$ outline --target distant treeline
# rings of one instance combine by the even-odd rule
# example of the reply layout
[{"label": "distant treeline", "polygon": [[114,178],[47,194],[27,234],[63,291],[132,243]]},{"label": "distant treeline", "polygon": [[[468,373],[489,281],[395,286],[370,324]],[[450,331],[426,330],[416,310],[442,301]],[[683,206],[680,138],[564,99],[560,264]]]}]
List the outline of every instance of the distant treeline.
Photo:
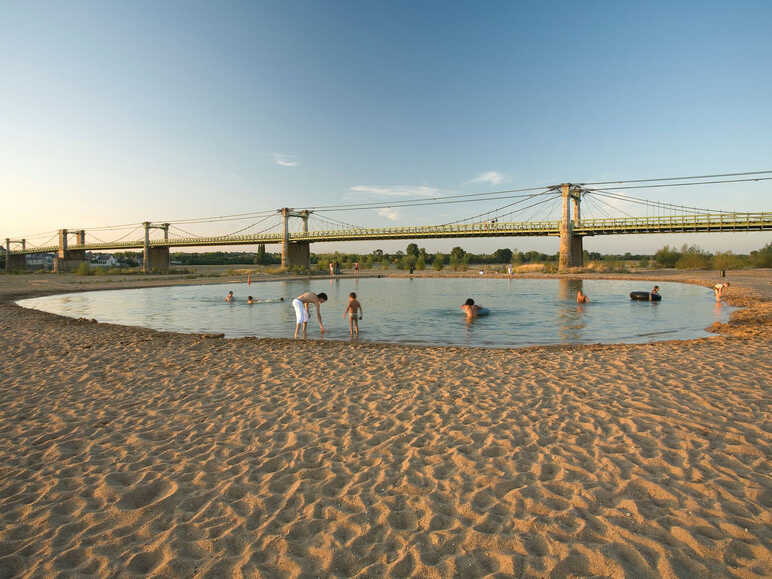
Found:
[{"label": "distant treeline", "polygon": [[[412,243],[403,251],[388,253],[380,249],[366,254],[343,253],[337,252],[330,254],[311,254],[311,263],[324,270],[330,262],[337,262],[342,268],[351,268],[354,262],[359,262],[361,268],[385,268],[396,267],[402,269],[413,267],[418,270],[432,268],[439,270],[444,268],[459,269],[468,265],[501,264],[557,263],[558,254],[547,254],[535,251],[522,252],[506,248],[498,249],[492,253],[473,254],[455,246],[449,253],[437,252],[432,254]],[[748,254],[735,254],[729,251],[712,254],[697,247],[684,244],[680,249],[666,245],[652,256],[643,254],[601,254],[597,252],[584,252],[585,262],[635,262],[641,267],[652,267],[690,269],[711,269],[722,270],[755,267],[772,268],[772,242],[763,247]],[[241,265],[245,264],[276,265],[281,264],[281,254],[268,252],[260,245],[257,252],[219,252],[171,253],[170,260],[175,265],[189,266],[202,265]],[[142,252],[118,252],[113,254],[121,267],[138,267]],[[0,272],[4,267],[4,255],[0,252]]]}]

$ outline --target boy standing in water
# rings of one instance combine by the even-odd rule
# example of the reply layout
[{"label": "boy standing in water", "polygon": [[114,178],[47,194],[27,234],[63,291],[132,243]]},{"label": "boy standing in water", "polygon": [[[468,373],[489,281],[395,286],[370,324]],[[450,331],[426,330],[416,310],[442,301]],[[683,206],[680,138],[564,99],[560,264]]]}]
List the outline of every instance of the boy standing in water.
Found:
[{"label": "boy standing in water", "polygon": [[349,302],[347,307],[343,314],[344,319],[347,313],[349,315],[350,335],[359,335],[358,320],[362,320],[362,308],[360,303],[357,299],[356,292],[351,292]]}]

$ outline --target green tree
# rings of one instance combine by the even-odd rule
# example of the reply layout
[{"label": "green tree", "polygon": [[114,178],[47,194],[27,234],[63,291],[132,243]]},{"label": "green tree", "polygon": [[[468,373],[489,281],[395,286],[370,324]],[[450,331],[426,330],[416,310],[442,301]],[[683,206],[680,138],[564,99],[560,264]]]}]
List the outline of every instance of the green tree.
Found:
[{"label": "green tree", "polygon": [[419,251],[417,244],[413,243],[409,243],[406,249],[406,255],[418,257]]},{"label": "green tree", "polygon": [[426,268],[426,263],[424,255],[419,254],[419,255],[415,263],[415,268],[418,270],[425,270]]},{"label": "green tree", "polygon": [[509,263],[513,256],[512,250],[505,248],[501,249],[497,249],[493,254],[493,263]]},{"label": "green tree", "polygon": [[711,265],[711,255],[708,253],[695,246],[688,247],[684,244],[680,257],[676,262],[675,267],[679,269],[709,269]]},{"label": "green tree", "polygon": [[264,265],[266,263],[265,246],[263,243],[258,245],[257,253],[255,259],[255,263],[260,265]]},{"label": "green tree", "polygon": [[744,266],[743,259],[739,256],[735,255],[730,251],[725,252],[720,252],[714,255],[712,259],[712,268],[718,270],[738,269]]},{"label": "green tree", "polygon": [[673,268],[680,257],[680,254],[675,249],[665,245],[664,247],[656,252],[654,258],[656,263],[662,267]]},{"label": "green tree", "polygon": [[768,268],[772,267],[772,242],[770,242],[761,249],[752,251],[750,255],[751,262],[754,267]]},{"label": "green tree", "polygon": [[441,252],[437,252],[434,257],[433,262],[433,268],[438,271],[442,270],[444,265],[445,260],[445,256]]},{"label": "green tree", "polygon": [[461,247],[455,246],[451,251],[451,259],[455,258],[456,263],[462,262],[461,261],[466,253]]}]

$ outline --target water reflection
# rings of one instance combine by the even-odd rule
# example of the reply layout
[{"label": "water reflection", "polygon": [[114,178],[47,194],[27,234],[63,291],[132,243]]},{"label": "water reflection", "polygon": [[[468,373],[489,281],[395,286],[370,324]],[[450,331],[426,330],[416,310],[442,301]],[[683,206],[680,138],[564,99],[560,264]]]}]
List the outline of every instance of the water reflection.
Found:
[{"label": "water reflection", "polygon": [[583,279],[558,279],[558,306],[557,310],[558,328],[558,333],[562,341],[577,342],[581,342],[583,333],[582,331],[585,326],[584,315],[584,304],[578,304],[576,301],[577,292],[583,291]]}]

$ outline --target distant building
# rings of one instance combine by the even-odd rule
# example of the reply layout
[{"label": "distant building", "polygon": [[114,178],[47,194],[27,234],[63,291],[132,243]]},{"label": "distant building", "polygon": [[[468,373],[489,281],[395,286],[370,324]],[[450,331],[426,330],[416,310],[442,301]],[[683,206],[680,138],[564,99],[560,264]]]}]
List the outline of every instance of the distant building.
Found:
[{"label": "distant building", "polygon": [[29,254],[25,256],[25,262],[27,267],[36,268],[51,269],[53,266],[54,255],[50,253],[41,253],[37,254]]},{"label": "distant building", "polygon": [[103,267],[118,267],[119,263],[112,254],[100,253],[90,253],[88,257],[90,264],[94,266]]}]

